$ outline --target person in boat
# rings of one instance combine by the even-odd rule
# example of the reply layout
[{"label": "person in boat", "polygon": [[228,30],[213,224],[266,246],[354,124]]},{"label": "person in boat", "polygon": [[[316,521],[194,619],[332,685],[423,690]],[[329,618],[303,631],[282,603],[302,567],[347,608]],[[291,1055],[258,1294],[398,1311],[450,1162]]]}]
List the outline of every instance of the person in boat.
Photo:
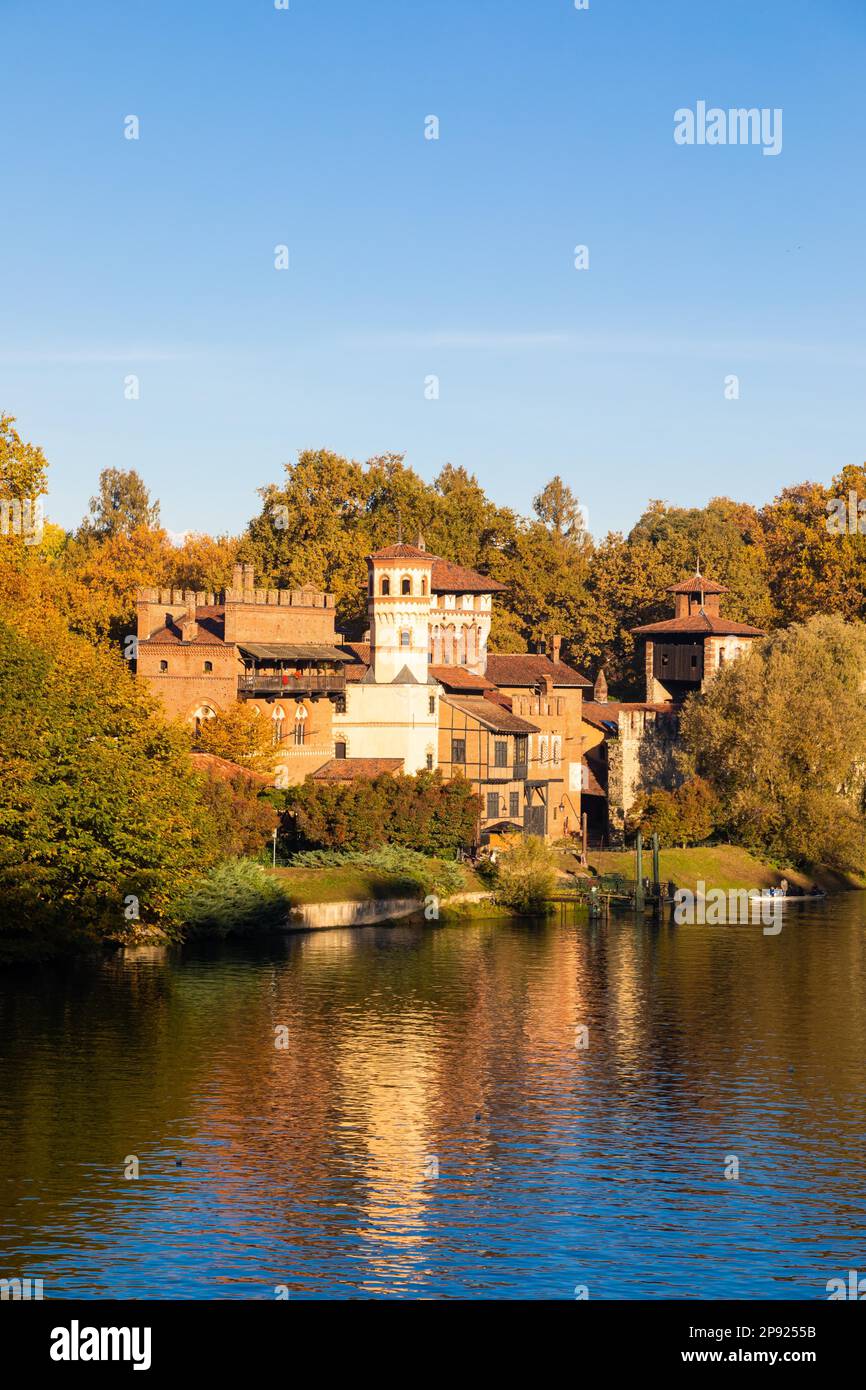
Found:
[{"label": "person in boat", "polygon": [[783,878],[780,883],[779,887],[781,896],[787,896],[788,892],[788,882],[786,878]]}]

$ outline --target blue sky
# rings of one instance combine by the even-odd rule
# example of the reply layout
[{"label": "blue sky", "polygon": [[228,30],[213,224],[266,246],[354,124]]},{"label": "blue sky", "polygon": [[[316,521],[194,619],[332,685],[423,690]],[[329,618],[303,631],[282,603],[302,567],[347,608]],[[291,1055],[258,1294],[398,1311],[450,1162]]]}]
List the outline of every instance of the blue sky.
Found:
[{"label": "blue sky", "polygon": [[[594,1],[582,12],[569,0],[292,0],[288,13],[267,0],[90,0],[85,4],[0,0],[4,77],[0,97],[4,214],[0,235],[0,404],[50,456],[52,519],[77,525],[104,466],[139,469],[173,530],[237,531],[257,509],[256,491],[304,447],[328,447],[358,458],[398,450],[428,479],[447,461],[472,469],[496,500],[526,511],[538,486],[559,471],[587,505],[593,532],[629,528],[650,496],[694,506],[721,492],[760,504],[788,484],[866,459],[864,301],[866,9],[860,0]],[[783,108],[783,150],[775,159],[754,146],[680,147],[673,142],[674,111],[697,104]],[[589,246],[590,270],[573,269],[574,245]],[[290,270],[274,270],[275,245],[289,245]],[[140,117],[140,140],[123,138],[126,115]],[[124,399],[124,377],[139,376],[140,400]],[[440,118],[440,140],[424,140],[426,116]],[[724,399],[727,375],[740,377],[740,399]],[[425,400],[424,380],[439,376],[440,399]]]}]

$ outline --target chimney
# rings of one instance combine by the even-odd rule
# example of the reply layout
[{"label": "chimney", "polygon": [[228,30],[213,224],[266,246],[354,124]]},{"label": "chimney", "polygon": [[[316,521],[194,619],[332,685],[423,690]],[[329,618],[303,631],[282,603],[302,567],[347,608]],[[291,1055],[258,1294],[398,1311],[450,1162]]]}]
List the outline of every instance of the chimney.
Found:
[{"label": "chimney", "polygon": [[546,655],[546,646],[547,648],[546,640],[543,639],[537,642],[536,647],[537,654],[542,655]]},{"label": "chimney", "polygon": [[194,594],[187,600],[187,610],[183,621],[182,632],[183,641],[188,642],[194,641],[197,637],[198,633],[198,625],[196,619],[196,600]]},{"label": "chimney", "polygon": [[234,564],[232,572],[231,588],[236,592],[240,591],[243,587],[243,568],[241,564]]},{"label": "chimney", "polygon": [[594,701],[598,703],[606,703],[608,699],[608,688],[603,668],[599,670],[594,686]]},{"label": "chimney", "polygon": [[243,565],[243,587],[244,591],[253,590],[255,586],[254,583],[254,564],[247,563]]},{"label": "chimney", "polygon": [[426,550],[426,546],[424,538],[421,532],[419,530],[416,542],[416,548],[417,548],[423,551]]},{"label": "chimney", "polygon": [[562,639],[561,635],[556,634],[552,636],[551,647],[551,658],[554,663],[559,663]]}]

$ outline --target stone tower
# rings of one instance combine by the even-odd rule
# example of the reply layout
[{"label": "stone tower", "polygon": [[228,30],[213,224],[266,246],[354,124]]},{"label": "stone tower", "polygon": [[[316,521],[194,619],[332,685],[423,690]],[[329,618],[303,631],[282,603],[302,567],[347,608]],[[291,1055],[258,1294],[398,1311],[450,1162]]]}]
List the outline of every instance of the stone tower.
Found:
[{"label": "stone tower", "polygon": [[432,567],[433,561],[423,546],[398,543],[375,552],[368,557],[368,611],[373,675],[376,684],[392,683],[406,671],[420,684],[427,684]]}]

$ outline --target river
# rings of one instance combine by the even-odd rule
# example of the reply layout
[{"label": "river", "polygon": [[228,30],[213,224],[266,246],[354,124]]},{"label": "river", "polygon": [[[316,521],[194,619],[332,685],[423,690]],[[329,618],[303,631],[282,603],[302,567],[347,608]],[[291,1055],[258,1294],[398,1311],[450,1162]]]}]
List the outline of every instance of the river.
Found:
[{"label": "river", "polygon": [[387,1296],[529,1298],[826,1298],[826,1280],[866,1266],[863,1147],[866,1124],[866,894],[787,909],[781,934],[768,937],[759,927],[636,925],[629,917],[590,925],[570,908],[550,920],[367,928],[297,934],[258,944],[134,950],[94,965],[9,972],[0,979],[0,1277],[43,1277],[46,1297],[237,1298]]}]

